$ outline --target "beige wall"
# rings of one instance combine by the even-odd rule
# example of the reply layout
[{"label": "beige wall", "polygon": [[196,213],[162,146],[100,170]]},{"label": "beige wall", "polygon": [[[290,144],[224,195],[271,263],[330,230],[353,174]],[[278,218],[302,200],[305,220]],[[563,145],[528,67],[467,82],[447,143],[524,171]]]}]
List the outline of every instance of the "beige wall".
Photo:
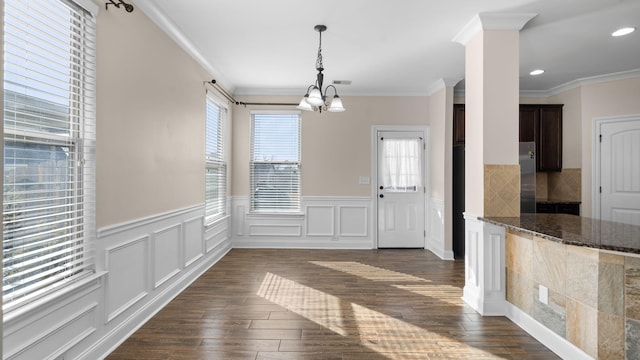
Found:
[{"label": "beige wall", "polygon": [[204,203],[204,147],[205,89],[202,82],[212,77],[139,10],[129,13],[111,7],[108,11],[100,11],[98,19],[97,110],[97,228]]},{"label": "beige wall", "polygon": [[592,158],[593,138],[592,129],[594,122],[594,118],[635,114],[640,114],[640,78],[622,80],[583,86],[581,90],[582,122],[581,126],[582,142],[582,215],[592,217],[592,168],[594,161]]},{"label": "beige wall", "polygon": [[[448,153],[450,158],[452,143],[452,106],[451,102],[447,103],[447,97],[449,88],[444,88],[429,97],[429,110],[431,146],[430,162],[431,168],[430,176],[431,196],[438,199],[445,200],[446,169],[452,169],[451,161],[445,161],[445,154]],[[451,116],[448,119],[447,115]]]},{"label": "beige wall", "polygon": [[581,123],[582,110],[581,97],[581,88],[578,87],[562,93],[549,97],[546,102],[540,103],[563,104],[563,135],[562,139],[563,163],[563,168],[582,168],[582,137],[580,136],[582,124]]},{"label": "beige wall", "polygon": [[[347,111],[340,113],[322,113],[302,112],[302,196],[371,196],[371,185],[359,185],[359,176],[371,176],[371,125],[429,125],[428,97],[341,97]],[[295,106],[239,106],[234,109],[233,126],[233,161],[234,165],[232,195],[237,196],[249,196],[250,111],[259,109],[272,110],[295,110]],[[244,97],[238,96],[239,100],[245,102],[258,102],[299,103],[301,96],[260,96]]]}]

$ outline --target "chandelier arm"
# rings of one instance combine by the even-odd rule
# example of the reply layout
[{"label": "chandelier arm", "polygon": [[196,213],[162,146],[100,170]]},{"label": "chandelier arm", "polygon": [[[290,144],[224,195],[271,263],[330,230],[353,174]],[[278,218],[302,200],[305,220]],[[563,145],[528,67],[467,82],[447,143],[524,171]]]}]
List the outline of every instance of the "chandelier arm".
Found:
[{"label": "chandelier arm", "polygon": [[317,85],[311,85],[307,88],[306,95],[308,96],[311,89],[315,86]]},{"label": "chandelier arm", "polygon": [[337,93],[337,88],[332,84],[328,85],[325,89],[324,94],[327,95],[328,95],[328,92],[329,88],[333,88],[334,92],[334,96],[335,96],[339,95]]}]

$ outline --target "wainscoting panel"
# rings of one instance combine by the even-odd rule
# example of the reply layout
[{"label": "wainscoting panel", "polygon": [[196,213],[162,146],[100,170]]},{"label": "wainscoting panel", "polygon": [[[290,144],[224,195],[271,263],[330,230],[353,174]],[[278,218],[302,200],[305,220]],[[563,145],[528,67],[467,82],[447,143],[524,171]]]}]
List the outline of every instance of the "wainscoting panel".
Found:
[{"label": "wainscoting panel", "polygon": [[352,205],[338,205],[339,221],[339,235],[344,236],[366,237],[369,233],[369,206],[365,205],[356,206]]},{"label": "wainscoting panel", "polygon": [[373,242],[371,224],[371,197],[303,197],[301,203],[302,213],[286,214],[261,214],[245,212],[249,207],[249,198],[245,196],[232,197],[231,205],[234,216],[233,221],[234,231],[232,241],[234,247],[261,248],[317,248],[370,249],[374,247]]},{"label": "wainscoting panel", "polygon": [[220,219],[215,223],[206,227],[205,234],[205,252],[208,253],[212,251],[219,246],[223,244],[229,240],[229,230],[230,218],[226,216],[224,219]]},{"label": "wainscoting panel", "polygon": [[465,247],[465,285],[463,289],[463,300],[481,315],[488,316],[501,316],[506,314],[506,300],[505,283],[506,279],[505,260],[505,228],[482,221],[472,214],[464,213],[466,230]]},{"label": "wainscoting panel", "polygon": [[330,205],[308,205],[305,207],[306,219],[306,236],[325,236],[332,237],[334,236],[335,222],[334,206]]},{"label": "wainscoting panel", "polygon": [[249,224],[249,236],[264,236],[287,237],[300,237],[302,233],[302,226],[297,224],[255,224]]},{"label": "wainscoting panel", "polygon": [[[144,236],[110,248],[106,249],[107,281],[106,303],[107,318],[107,322],[112,320],[121,313],[148,294],[149,249],[149,236]],[[131,261],[131,259],[137,259],[137,261]]]},{"label": "wainscoting panel", "polygon": [[199,216],[194,218],[188,219],[184,222],[184,255],[185,267],[187,267],[202,257],[204,253],[204,216]]},{"label": "wainscoting panel", "polygon": [[232,219],[234,232],[232,233],[236,236],[244,236],[245,232],[244,230],[245,226],[246,208],[244,202],[248,207],[248,198],[243,197],[238,199],[241,203],[234,207],[232,207],[234,215]]},{"label": "wainscoting panel", "polygon": [[177,224],[153,233],[152,240],[153,273],[154,289],[158,287],[175,275],[179,273],[182,267],[182,252],[181,239],[180,235],[182,230],[180,224]]}]

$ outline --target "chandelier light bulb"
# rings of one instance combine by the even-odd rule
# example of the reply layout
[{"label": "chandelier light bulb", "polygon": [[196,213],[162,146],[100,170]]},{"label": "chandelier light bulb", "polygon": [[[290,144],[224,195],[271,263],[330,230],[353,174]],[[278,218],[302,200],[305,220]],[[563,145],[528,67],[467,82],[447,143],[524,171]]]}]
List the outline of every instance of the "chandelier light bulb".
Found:
[{"label": "chandelier light bulb", "polygon": [[342,112],[346,110],[343,106],[342,103],[342,102],[338,95],[335,95],[328,110],[330,112]]},{"label": "chandelier light bulb", "polygon": [[324,105],[324,101],[322,97],[322,95],[318,87],[314,87],[309,93],[309,97],[305,100],[312,106],[320,106]]},{"label": "chandelier light bulb", "polygon": [[297,107],[297,109],[307,111],[313,111],[313,107],[308,103],[307,98],[308,100],[308,95],[305,95],[302,99]]}]

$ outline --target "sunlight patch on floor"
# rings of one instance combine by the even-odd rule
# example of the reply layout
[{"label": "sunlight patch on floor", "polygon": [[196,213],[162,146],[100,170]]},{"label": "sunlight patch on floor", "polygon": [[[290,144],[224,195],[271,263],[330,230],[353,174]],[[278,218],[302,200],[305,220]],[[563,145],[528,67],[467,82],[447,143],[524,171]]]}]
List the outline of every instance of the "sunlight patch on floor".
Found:
[{"label": "sunlight patch on floor", "polygon": [[258,291],[257,295],[262,297],[304,317],[332,331],[344,336],[346,333],[342,320],[341,303],[340,299],[332,295],[311,288],[269,272],[266,275]]},{"label": "sunlight patch on floor", "polygon": [[399,272],[389,270],[356,262],[336,261],[310,261],[310,263],[320,266],[346,273],[373,281],[394,282],[429,282],[429,280]]},{"label": "sunlight patch on floor", "polygon": [[418,285],[390,285],[396,288],[414,293],[414,294],[436,298],[439,302],[445,302],[454,305],[463,305],[461,298],[461,289],[457,287],[449,285],[436,285],[420,284]]},{"label": "sunlight patch on floor", "polygon": [[[359,341],[362,345],[391,359],[402,359],[403,355],[433,353],[441,353],[445,348],[448,353],[455,355],[457,352],[468,355],[472,347],[454,340],[446,334],[446,330],[428,330],[358,304],[344,301],[337,297],[271,273],[267,273],[258,291],[258,295],[293,312],[342,336]],[[430,290],[449,293],[453,288],[433,286]],[[490,354],[478,349],[472,349],[473,354],[485,356]],[[420,292],[428,290],[424,287],[413,289],[409,286],[406,290]]]}]

